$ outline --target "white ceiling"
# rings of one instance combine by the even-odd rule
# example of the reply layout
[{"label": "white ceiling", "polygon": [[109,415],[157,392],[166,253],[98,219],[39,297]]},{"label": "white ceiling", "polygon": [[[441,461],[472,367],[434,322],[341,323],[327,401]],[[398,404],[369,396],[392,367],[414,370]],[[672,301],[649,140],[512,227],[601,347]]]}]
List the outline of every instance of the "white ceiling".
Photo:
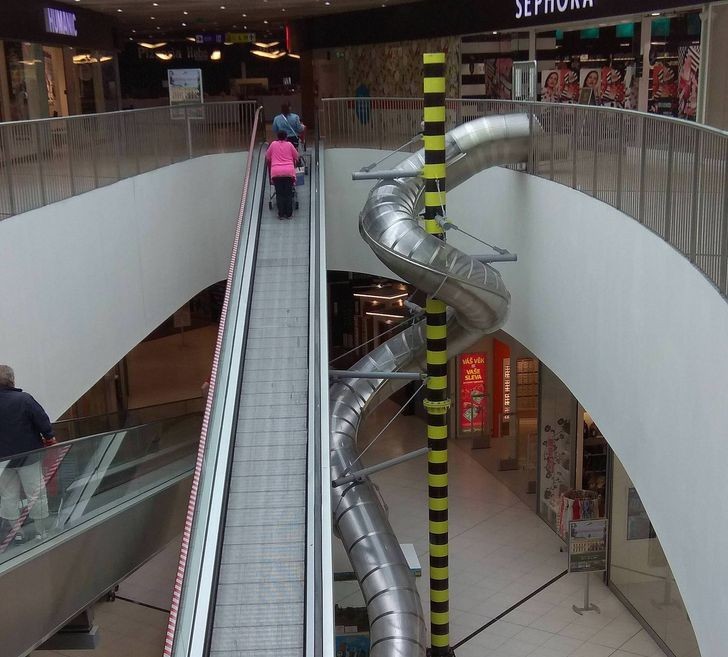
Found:
[{"label": "white ceiling", "polygon": [[285,21],[297,18],[330,14],[413,2],[418,0],[248,0],[247,0],[59,0],[63,3],[78,7],[83,7],[113,16],[126,36],[135,33],[157,34],[174,33],[183,34],[188,31],[190,35],[204,31],[258,31],[281,27]]}]

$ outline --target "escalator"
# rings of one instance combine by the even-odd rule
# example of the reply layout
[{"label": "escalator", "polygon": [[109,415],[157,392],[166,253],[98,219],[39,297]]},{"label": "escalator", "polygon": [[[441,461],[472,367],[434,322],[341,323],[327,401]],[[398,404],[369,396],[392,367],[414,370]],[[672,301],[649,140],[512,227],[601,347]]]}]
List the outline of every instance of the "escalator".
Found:
[{"label": "escalator", "polygon": [[1,461],[2,514],[5,518],[0,529],[0,590],[12,604],[4,604],[0,619],[0,657],[22,656],[42,643],[163,548],[180,533],[192,477],[202,421],[201,412],[85,437]]},{"label": "escalator", "polygon": [[327,415],[327,345],[319,339],[326,331],[326,281],[321,163],[319,147],[304,155],[310,173],[297,186],[298,207],[291,220],[280,220],[272,206],[263,145],[255,148],[252,144],[210,387],[210,400],[195,474],[168,629],[165,655],[180,657],[222,656],[253,657],[332,655],[333,639],[330,490]]}]

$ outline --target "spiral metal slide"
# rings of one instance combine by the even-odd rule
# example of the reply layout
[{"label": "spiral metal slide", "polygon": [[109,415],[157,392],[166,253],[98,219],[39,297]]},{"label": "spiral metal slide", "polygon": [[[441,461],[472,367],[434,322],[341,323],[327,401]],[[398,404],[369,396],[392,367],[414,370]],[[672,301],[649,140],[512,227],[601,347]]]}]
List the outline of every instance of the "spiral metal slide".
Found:
[{"label": "spiral metal slide", "polygon": [[[398,276],[445,302],[452,310],[448,322],[448,351],[451,356],[465,350],[484,334],[498,330],[507,318],[511,298],[498,271],[429,234],[417,222],[424,203],[424,180],[418,176],[378,182],[372,190],[360,217],[360,233],[377,257]],[[427,625],[413,577],[380,500],[368,477],[333,489],[332,500],[334,526],[345,547],[366,601],[370,625],[372,657],[424,657],[427,645]],[[519,163],[527,160],[531,122],[526,114],[480,118],[458,127],[446,135],[447,182],[450,190],[487,167]],[[330,389],[331,419],[330,427],[332,480],[357,469],[357,431],[367,414],[405,383],[392,380],[352,378],[338,380]],[[425,371],[425,321],[420,321],[379,346],[354,365],[353,370],[374,372]],[[400,164],[396,171],[421,173],[424,163],[424,151],[419,151]]]}]

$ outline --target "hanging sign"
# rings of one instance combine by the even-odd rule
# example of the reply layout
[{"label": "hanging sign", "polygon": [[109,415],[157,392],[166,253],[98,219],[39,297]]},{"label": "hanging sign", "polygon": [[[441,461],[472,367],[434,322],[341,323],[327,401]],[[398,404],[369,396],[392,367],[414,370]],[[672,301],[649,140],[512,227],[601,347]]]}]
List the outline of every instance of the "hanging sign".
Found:
[{"label": "hanging sign", "polygon": [[459,416],[461,432],[481,432],[485,426],[486,418],[486,385],[487,381],[486,358],[485,353],[466,353],[460,355],[459,368]]},{"label": "hanging sign", "polygon": [[568,558],[568,572],[602,572],[607,570],[607,541],[608,519],[597,519],[595,520],[587,520],[573,521],[569,523]]},{"label": "hanging sign", "polygon": [[74,12],[52,8],[44,8],[45,25],[46,31],[50,33],[71,36],[78,36],[76,24],[76,16]]},{"label": "hanging sign", "polygon": [[225,36],[225,43],[240,44],[253,43],[256,39],[255,33],[249,32],[228,32]]},{"label": "hanging sign", "polygon": [[[167,69],[168,81],[169,99],[171,107],[194,104],[201,105],[204,101],[201,69]],[[202,118],[202,107],[186,111],[189,118]],[[180,107],[172,110],[172,118],[186,118],[185,109]]]}]

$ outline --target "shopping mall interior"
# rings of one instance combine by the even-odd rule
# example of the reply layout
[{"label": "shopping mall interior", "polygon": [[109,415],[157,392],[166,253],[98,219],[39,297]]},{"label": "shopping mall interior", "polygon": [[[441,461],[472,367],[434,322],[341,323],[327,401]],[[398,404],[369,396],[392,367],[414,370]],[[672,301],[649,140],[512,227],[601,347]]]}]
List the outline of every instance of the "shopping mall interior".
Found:
[{"label": "shopping mall interior", "polygon": [[[728,533],[711,509],[728,455],[728,410],[719,387],[728,356],[728,1],[700,0],[170,0],[3,0],[0,9],[0,431],[0,590],[9,602],[0,618],[0,657],[714,657],[725,657],[728,643]],[[21,389],[33,396],[53,430],[32,427],[36,450],[20,449],[6,401]],[[276,144],[293,142],[291,219],[276,174]]]}]

